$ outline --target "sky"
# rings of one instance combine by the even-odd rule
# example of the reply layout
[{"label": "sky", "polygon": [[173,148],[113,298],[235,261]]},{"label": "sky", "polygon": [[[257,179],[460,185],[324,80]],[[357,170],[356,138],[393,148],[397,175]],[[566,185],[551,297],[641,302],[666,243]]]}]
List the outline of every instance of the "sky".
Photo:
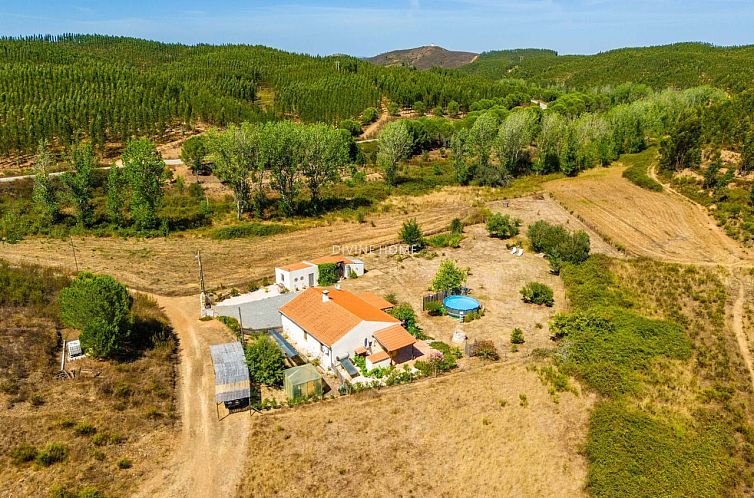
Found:
[{"label": "sky", "polygon": [[219,0],[97,0],[0,0],[0,35],[11,36],[35,34],[92,33],[131,36],[169,42],[262,44],[290,51],[318,54],[346,53],[357,56],[367,56],[390,50],[434,44],[450,49],[476,52],[514,48],[550,48],[562,53],[588,54],[620,47],[653,45],[685,41],[701,41],[721,45],[754,44],[754,1],[750,0],[442,0],[435,1],[421,0],[348,1],[340,0],[253,0],[241,1]]}]

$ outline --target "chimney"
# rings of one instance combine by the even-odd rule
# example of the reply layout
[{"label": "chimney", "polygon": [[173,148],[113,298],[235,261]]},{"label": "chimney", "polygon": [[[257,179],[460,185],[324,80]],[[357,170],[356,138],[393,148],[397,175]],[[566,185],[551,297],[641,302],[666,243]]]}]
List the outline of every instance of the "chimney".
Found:
[{"label": "chimney", "polygon": [[335,285],[335,289],[338,290],[342,289],[341,288],[340,283],[336,283]]},{"label": "chimney", "polygon": [[325,290],[322,291],[322,302],[325,303],[329,301],[329,291],[325,289]]}]

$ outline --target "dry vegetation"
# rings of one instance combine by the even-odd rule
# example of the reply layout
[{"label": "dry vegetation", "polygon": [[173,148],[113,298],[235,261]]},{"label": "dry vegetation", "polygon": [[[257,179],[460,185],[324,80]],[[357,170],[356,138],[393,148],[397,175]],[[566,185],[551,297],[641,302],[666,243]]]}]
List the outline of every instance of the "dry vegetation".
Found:
[{"label": "dry vegetation", "polygon": [[556,404],[536,375],[519,361],[506,362],[381,391],[365,392],[345,398],[254,418],[249,443],[251,448],[239,494],[244,496],[337,496],[345,491],[354,496],[421,496],[444,497],[469,496],[582,496],[586,467],[578,452],[583,442],[592,396],[565,394]]},{"label": "dry vegetation", "polygon": [[[44,496],[57,487],[73,493],[95,489],[108,495],[128,495],[143,475],[153,472],[158,461],[157,456],[169,446],[175,432],[174,391],[175,375],[174,340],[167,334],[157,346],[140,352],[126,361],[114,363],[84,359],[68,364],[67,368],[78,373],[74,380],[56,380],[60,365],[61,337],[74,338],[76,332],[59,328],[53,298],[66,279],[30,268],[11,270],[4,266],[3,273],[23,271],[24,278],[32,282],[26,303],[8,300],[7,295],[15,291],[5,285],[6,299],[0,300],[3,325],[0,329],[0,375],[2,379],[0,430],[0,496]],[[134,302],[141,332],[162,327],[166,320],[153,301],[139,294]]]}]

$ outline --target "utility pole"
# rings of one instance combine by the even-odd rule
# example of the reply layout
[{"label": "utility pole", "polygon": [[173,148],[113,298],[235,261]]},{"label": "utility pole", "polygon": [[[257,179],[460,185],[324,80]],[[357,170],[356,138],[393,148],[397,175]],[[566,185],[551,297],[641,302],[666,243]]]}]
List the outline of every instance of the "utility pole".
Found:
[{"label": "utility pole", "polygon": [[198,249],[195,256],[199,267],[200,289],[201,316],[204,316],[204,310],[209,307],[210,302],[206,294],[203,268],[200,251]]},{"label": "utility pole", "polygon": [[69,240],[72,250],[75,263],[76,273],[79,273],[79,267],[76,254],[75,246],[72,238],[69,234]]}]

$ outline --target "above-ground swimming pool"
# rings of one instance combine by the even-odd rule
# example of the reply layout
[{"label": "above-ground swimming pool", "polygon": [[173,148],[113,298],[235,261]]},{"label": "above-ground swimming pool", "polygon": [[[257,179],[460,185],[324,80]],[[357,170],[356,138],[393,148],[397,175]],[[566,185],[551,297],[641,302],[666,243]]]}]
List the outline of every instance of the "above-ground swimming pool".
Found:
[{"label": "above-ground swimming pool", "polygon": [[443,304],[446,310],[447,314],[453,317],[460,317],[461,311],[464,315],[479,310],[480,306],[481,306],[479,301],[471,297],[462,295],[447,296],[443,301]]}]

